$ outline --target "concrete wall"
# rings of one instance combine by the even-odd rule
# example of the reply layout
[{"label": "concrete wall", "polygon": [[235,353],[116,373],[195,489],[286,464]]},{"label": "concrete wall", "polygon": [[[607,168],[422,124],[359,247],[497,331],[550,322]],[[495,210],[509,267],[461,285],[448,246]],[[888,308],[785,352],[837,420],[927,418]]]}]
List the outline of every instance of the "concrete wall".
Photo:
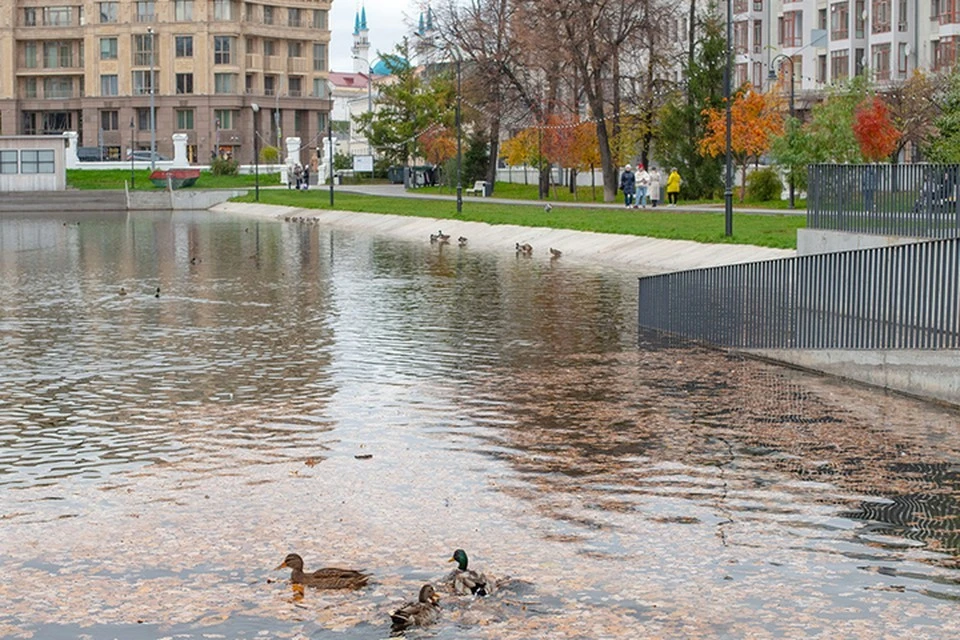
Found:
[{"label": "concrete wall", "polygon": [[931,238],[919,238],[903,236],[893,236],[861,234],[839,231],[812,229],[798,229],[797,234],[797,255],[811,255],[899,245],[925,241]]},{"label": "concrete wall", "polygon": [[128,210],[150,210],[159,211],[182,210],[204,210],[227,201],[231,198],[246,194],[249,189],[227,190],[177,190],[171,191],[158,189],[157,191],[149,192],[136,191],[128,192]]},{"label": "concrete wall", "polygon": [[839,350],[746,350],[751,354],[794,365],[925,398],[960,406],[960,351],[908,350],[874,351]]}]

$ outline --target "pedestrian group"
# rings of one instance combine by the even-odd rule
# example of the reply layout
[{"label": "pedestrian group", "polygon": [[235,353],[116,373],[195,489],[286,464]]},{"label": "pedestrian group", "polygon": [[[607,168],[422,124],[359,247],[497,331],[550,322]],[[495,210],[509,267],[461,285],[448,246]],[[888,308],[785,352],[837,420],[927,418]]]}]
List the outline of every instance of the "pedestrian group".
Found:
[{"label": "pedestrian group", "polygon": [[[646,208],[648,197],[653,207],[657,207],[660,200],[661,186],[661,175],[656,167],[651,167],[649,171],[640,163],[635,171],[628,163],[621,174],[619,188],[623,192],[625,207],[630,208]],[[676,168],[672,168],[666,180],[666,192],[670,206],[677,206],[682,180]]]}]

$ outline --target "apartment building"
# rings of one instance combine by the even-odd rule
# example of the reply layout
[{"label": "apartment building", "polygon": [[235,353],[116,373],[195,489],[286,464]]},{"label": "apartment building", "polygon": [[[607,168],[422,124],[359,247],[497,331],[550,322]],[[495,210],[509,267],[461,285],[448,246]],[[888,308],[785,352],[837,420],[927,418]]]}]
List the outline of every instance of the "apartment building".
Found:
[{"label": "apartment building", "polygon": [[906,79],[916,69],[937,72],[951,69],[956,60],[957,40],[960,35],[960,0],[733,0],[733,21],[736,83],[750,82],[756,86],[767,87],[771,64],[793,85],[796,95],[812,97],[830,85],[865,73],[879,86]]},{"label": "apartment building", "polygon": [[[0,7],[0,135],[39,135],[78,131],[81,146],[103,146],[109,157],[121,158],[127,149],[149,149],[153,124],[159,154],[173,157],[172,133],[187,134],[189,160],[205,163],[216,153],[228,154],[242,162],[253,162],[254,116],[264,144],[277,144],[284,137],[299,136],[304,147],[301,160],[305,162],[326,131],[330,107],[328,84],[329,14],[332,0],[268,0],[252,2],[233,0],[6,0]],[[151,91],[156,120],[151,120]],[[256,103],[261,108],[256,116],[251,107]]]}]

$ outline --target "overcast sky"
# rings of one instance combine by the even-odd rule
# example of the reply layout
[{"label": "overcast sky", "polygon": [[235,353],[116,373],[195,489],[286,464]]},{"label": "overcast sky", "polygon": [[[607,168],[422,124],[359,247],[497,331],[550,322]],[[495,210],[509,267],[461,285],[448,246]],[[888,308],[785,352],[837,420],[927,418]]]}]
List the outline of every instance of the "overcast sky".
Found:
[{"label": "overcast sky", "polygon": [[[378,51],[389,53],[402,38],[410,33],[410,26],[418,20],[421,2],[417,0],[365,0],[367,23],[369,30],[371,64]],[[353,62],[351,52],[355,14],[363,3],[358,0],[333,0],[330,20],[331,36],[331,71],[353,71]]]}]

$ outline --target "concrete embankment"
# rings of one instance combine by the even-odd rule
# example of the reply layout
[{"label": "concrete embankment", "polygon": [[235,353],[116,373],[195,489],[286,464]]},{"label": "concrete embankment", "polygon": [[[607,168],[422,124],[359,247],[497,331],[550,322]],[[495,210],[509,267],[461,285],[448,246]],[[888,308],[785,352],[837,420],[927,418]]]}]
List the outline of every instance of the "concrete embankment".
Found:
[{"label": "concrete embankment", "polygon": [[[402,216],[293,208],[245,203],[225,203],[214,207],[212,211],[282,220],[286,218],[306,219],[316,224],[425,242],[440,230],[452,236],[452,244],[462,235],[467,238],[468,246],[480,249],[513,252],[516,243],[530,243],[534,248],[534,258],[549,259],[551,246],[564,252],[561,260],[597,264],[630,269],[639,276],[659,273],[795,256],[795,251],[740,245],[712,244],[597,233]],[[949,351],[749,350],[747,354],[932,400],[960,406],[960,352]]]},{"label": "concrete embankment", "polygon": [[550,247],[561,251],[563,260],[598,263],[635,269],[641,275],[795,256],[795,251],[734,244],[708,244],[678,240],[666,240],[634,236],[508,225],[491,225],[486,223],[392,215],[294,208],[244,203],[226,203],[213,207],[212,211],[283,219],[290,217],[305,218],[317,224],[420,241],[428,241],[430,235],[440,231],[451,236],[451,244],[455,244],[460,236],[467,237],[468,247],[513,252],[517,243],[532,245],[535,256],[550,258]]}]

